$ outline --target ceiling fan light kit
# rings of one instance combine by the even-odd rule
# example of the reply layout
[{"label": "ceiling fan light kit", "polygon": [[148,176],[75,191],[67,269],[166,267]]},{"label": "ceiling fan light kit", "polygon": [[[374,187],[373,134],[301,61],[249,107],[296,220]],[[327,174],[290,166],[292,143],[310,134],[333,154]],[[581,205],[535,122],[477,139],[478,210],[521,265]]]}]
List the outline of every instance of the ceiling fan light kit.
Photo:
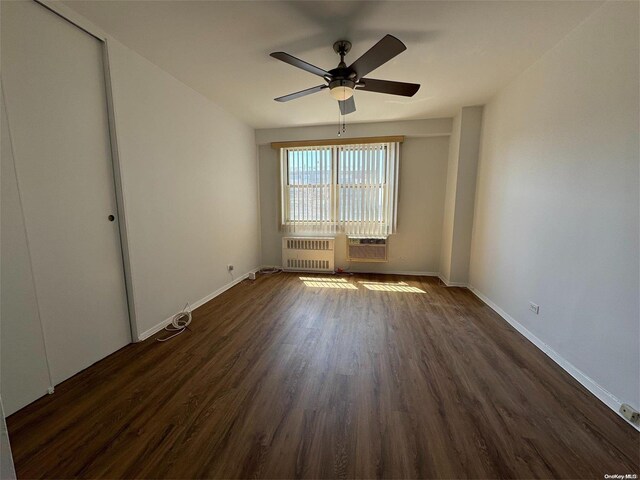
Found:
[{"label": "ceiling fan light kit", "polygon": [[334,43],[333,48],[340,57],[340,61],[337,67],[328,71],[322,69],[283,52],[270,53],[272,57],[323,78],[326,83],[274,99],[279,102],[285,102],[311,94],[329,88],[330,95],[338,101],[341,115],[345,115],[355,112],[356,108],[353,96],[356,89],[365,91],[412,97],[418,90],[421,85],[409,83],[371,79],[365,76],[404,51],[406,47],[402,42],[392,35],[387,35],[348,67],[344,61],[344,57],[350,50],[352,45],[349,41],[341,40]]},{"label": "ceiling fan light kit", "polygon": [[353,96],[355,86],[355,82],[350,81],[346,80],[335,80],[329,83],[330,93],[333,98],[339,101],[345,101]]}]

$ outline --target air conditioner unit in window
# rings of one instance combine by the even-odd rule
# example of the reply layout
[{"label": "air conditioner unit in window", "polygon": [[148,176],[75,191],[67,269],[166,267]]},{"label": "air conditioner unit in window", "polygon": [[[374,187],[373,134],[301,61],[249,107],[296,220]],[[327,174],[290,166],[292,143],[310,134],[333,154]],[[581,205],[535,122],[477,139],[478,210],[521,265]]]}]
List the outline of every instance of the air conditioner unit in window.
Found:
[{"label": "air conditioner unit in window", "polygon": [[350,237],[347,238],[347,257],[349,261],[360,262],[388,262],[387,238],[381,237]]}]

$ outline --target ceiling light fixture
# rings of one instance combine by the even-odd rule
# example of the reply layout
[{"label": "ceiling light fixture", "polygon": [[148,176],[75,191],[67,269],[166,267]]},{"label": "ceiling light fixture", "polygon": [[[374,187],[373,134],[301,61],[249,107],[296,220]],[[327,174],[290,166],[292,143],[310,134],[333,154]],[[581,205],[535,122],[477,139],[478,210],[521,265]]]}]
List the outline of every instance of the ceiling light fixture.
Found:
[{"label": "ceiling light fixture", "polygon": [[339,101],[343,101],[348,99],[352,97],[354,93],[355,82],[350,80],[342,79],[337,80],[329,82],[330,93],[333,98]]}]

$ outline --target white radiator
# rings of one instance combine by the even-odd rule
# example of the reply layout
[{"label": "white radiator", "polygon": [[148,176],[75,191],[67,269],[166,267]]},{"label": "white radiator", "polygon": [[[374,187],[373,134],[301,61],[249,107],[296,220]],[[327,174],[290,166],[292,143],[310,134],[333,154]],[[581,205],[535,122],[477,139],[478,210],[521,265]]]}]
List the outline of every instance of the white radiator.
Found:
[{"label": "white radiator", "polygon": [[334,272],[334,238],[322,237],[283,237],[282,242],[282,264],[284,270],[299,271],[309,271],[330,272]]}]

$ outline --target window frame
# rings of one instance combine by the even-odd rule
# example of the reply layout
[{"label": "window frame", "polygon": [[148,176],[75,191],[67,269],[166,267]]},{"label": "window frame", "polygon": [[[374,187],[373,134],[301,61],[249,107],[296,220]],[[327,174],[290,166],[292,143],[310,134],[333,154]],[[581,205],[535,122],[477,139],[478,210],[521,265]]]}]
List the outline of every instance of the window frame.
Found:
[{"label": "window frame", "polygon": [[[301,233],[323,231],[330,233],[343,232],[366,229],[367,224],[379,225],[381,231],[386,231],[377,236],[387,236],[396,232],[397,214],[399,151],[399,142],[382,142],[378,143],[383,154],[381,178],[381,183],[371,183],[351,184],[343,182],[339,182],[340,178],[341,152],[345,152],[345,147],[364,147],[359,150],[364,152],[367,147],[373,146],[371,142],[360,144],[349,144],[294,146],[280,148],[280,218],[279,225],[281,230],[297,231],[299,228]],[[318,188],[327,187],[329,196],[329,217],[325,220],[291,219],[291,152],[308,150],[320,152],[324,150],[330,154],[329,171],[330,183],[319,183],[309,184]],[[381,218],[375,220],[363,218],[357,221],[347,220],[340,202],[341,189],[358,187],[363,188],[372,186],[379,190],[382,195],[382,203],[378,205]]]},{"label": "window frame", "polygon": [[[383,217],[385,213],[384,209],[385,201],[384,197],[388,195],[388,176],[389,148],[387,144],[379,144],[383,153],[383,157],[382,172],[384,177],[383,182],[377,184],[371,183],[366,183],[362,182],[358,184],[351,184],[339,181],[340,173],[340,150],[336,147],[336,201],[338,202],[337,211],[337,216],[335,221],[339,224],[365,222],[367,220],[347,220],[341,217],[343,210],[340,206],[340,201],[341,185],[346,185],[350,188],[356,188],[363,189],[367,186],[375,185],[382,189],[382,204],[379,210]],[[379,222],[383,222],[382,218]],[[361,211],[361,216],[364,214]]]},{"label": "window frame", "polygon": [[[281,181],[281,227],[288,225],[302,225],[324,223],[335,224],[334,212],[335,194],[334,196],[335,185],[334,181],[335,167],[335,158],[332,146],[331,148],[331,157],[329,178],[331,176],[331,181],[325,184],[321,183],[313,184],[308,185],[327,185],[329,192],[329,217],[327,221],[319,220],[308,220],[310,219],[294,220],[290,220],[290,198],[285,198],[285,192],[283,187],[291,188],[289,162],[289,154],[291,150],[298,151],[302,150],[295,148],[285,148],[281,150],[284,154],[284,158],[281,162],[281,168],[286,169],[286,183]],[[328,149],[327,146],[320,146],[316,147],[306,147],[310,150],[315,149],[319,151],[322,149]],[[294,184],[294,186],[304,186],[304,184]]]}]

